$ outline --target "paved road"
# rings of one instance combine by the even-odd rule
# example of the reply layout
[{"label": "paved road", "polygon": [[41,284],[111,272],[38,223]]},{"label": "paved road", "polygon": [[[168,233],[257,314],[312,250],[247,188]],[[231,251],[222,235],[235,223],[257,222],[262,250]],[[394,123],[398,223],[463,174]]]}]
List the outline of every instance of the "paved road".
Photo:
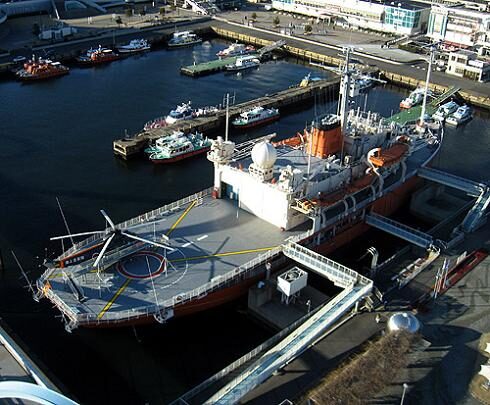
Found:
[{"label": "paved road", "polygon": [[[313,42],[311,39],[303,36],[293,37],[283,35],[279,32],[259,30],[255,28],[239,24],[233,24],[231,28],[230,24],[224,21],[214,21],[213,24],[222,28],[230,28],[237,32],[249,35],[254,35],[261,38],[272,41],[276,41],[280,39],[286,39],[287,43],[293,46],[307,49],[311,51],[332,56],[338,56],[339,49],[332,49],[332,46],[320,41]],[[368,55],[363,55],[357,58],[362,60],[364,63],[374,65],[383,70],[399,74],[413,77],[419,80],[425,80],[426,74],[425,67],[425,63],[421,62],[414,64],[402,64],[396,65],[387,60],[383,61],[376,57],[371,57]],[[437,71],[432,73],[431,78],[431,82],[446,86],[456,85],[479,96],[490,97],[490,83],[481,83],[470,80],[447,75]]]}]

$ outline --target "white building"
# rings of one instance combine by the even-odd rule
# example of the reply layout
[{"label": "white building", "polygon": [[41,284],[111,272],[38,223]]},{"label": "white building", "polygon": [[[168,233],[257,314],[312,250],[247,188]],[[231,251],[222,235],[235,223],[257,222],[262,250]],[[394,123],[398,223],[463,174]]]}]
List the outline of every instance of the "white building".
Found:
[{"label": "white building", "polygon": [[481,82],[484,82],[490,79],[490,63],[483,60],[477,59],[477,55],[475,52],[464,50],[460,50],[455,52],[451,52],[449,58],[446,73],[460,77],[464,77]]},{"label": "white building", "polygon": [[451,50],[476,46],[490,47],[490,14],[482,12],[470,10],[458,7],[437,6],[433,6],[430,13],[427,35],[435,41],[444,41],[445,48]]},{"label": "white building", "polygon": [[394,33],[402,35],[410,35],[426,31],[430,10],[430,5],[413,1],[389,1],[341,0],[273,0],[271,5],[274,9],[318,18],[333,19],[340,25],[383,32]]}]

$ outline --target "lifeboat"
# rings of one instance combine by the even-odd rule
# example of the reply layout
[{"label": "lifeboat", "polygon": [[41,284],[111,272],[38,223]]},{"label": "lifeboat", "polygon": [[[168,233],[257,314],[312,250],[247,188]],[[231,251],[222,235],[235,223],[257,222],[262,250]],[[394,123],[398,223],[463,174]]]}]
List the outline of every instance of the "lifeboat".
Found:
[{"label": "lifeboat", "polygon": [[275,147],[280,146],[289,146],[293,148],[296,148],[304,144],[304,137],[299,131],[296,135],[278,142],[274,142],[271,144]]},{"label": "lifeboat", "polygon": [[368,153],[368,158],[369,162],[375,166],[380,167],[387,167],[399,162],[408,151],[408,145],[400,143],[397,143],[389,148],[385,149],[378,148],[374,149]]}]

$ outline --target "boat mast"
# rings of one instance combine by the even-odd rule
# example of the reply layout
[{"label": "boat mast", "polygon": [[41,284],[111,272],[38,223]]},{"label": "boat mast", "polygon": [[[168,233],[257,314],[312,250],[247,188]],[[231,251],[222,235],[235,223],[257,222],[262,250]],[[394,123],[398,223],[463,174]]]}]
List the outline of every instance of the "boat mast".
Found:
[{"label": "boat mast", "polygon": [[344,50],[346,56],[344,69],[342,73],[340,98],[341,97],[340,105],[340,109],[339,113],[341,122],[341,130],[343,134],[346,126],[347,116],[347,110],[349,102],[349,98],[350,78],[351,73],[349,69],[351,48],[347,46]]},{"label": "boat mast", "polygon": [[435,49],[436,44],[432,44],[430,47],[430,51],[428,63],[428,67],[425,85],[423,101],[421,110],[421,114],[419,122],[420,122],[420,126],[423,127],[425,122],[425,117],[427,101],[428,92],[430,77]]},{"label": "boat mast", "polygon": [[228,142],[229,135],[229,93],[227,93],[226,98],[226,104],[225,129],[225,141]]}]

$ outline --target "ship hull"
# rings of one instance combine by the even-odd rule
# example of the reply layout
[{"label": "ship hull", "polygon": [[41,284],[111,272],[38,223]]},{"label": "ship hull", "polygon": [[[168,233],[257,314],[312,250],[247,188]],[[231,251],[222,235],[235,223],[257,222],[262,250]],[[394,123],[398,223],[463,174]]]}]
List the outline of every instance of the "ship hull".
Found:
[{"label": "ship hull", "polygon": [[[238,281],[232,285],[210,293],[199,299],[195,299],[174,307],[174,312],[173,317],[183,317],[211,309],[235,300],[247,294],[249,288],[265,276],[265,270],[264,270],[247,279]],[[416,177],[412,177],[396,189],[375,201],[370,207],[372,211],[378,214],[388,216],[392,214],[406,203],[414,191],[421,184],[422,180]],[[363,222],[358,222],[349,226],[338,232],[334,238],[313,248],[316,252],[326,255],[345,245],[365,233],[371,227]],[[156,321],[152,314],[147,316],[123,321],[118,323],[99,321],[98,323],[81,325],[79,326],[95,328],[122,327],[136,325],[156,323]],[[314,239],[315,235],[310,238]]]}]

